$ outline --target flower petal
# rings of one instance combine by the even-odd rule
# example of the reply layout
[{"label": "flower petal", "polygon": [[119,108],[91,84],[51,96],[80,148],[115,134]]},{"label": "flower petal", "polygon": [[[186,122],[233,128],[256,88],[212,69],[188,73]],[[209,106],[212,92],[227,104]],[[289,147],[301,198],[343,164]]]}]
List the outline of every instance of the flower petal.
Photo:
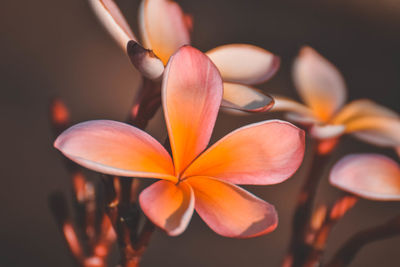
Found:
[{"label": "flower petal", "polygon": [[222,99],[222,81],[218,71],[209,58],[198,50],[189,46],[184,46],[176,54],[172,56],[165,70],[162,88],[162,97],[164,112],[168,130],[173,155],[176,174],[181,173],[207,146],[211,135]]},{"label": "flower petal", "polygon": [[73,161],[87,168],[100,172],[112,175],[135,177],[143,177],[158,178],[172,180],[177,180],[174,176],[174,169],[171,158],[168,153],[156,140],[146,133],[132,126],[119,122],[103,120],[99,120],[80,123],[64,131],[55,141],[54,146],[62,152],[67,157]]},{"label": "flower petal", "polygon": [[206,53],[211,59],[220,71],[224,81],[229,82],[247,84],[258,84],[266,81],[274,75],[278,69],[280,64],[280,58],[266,50],[256,46],[247,44],[230,44],[217,47],[211,50]]},{"label": "flower petal", "polygon": [[400,169],[399,164],[386,156],[375,154],[353,154],[343,158],[332,168],[330,175],[330,183],[335,186],[341,189],[355,194],[367,199],[378,200],[400,200]]},{"label": "flower petal", "polygon": [[365,141],[376,145],[385,146],[391,146],[396,147],[400,145],[400,119],[391,117],[372,117],[367,116],[351,120],[345,124],[346,126],[346,132],[355,134],[357,137]]},{"label": "flower petal", "polygon": [[127,52],[130,59],[132,63],[139,71],[142,75],[152,80],[157,80],[162,76],[164,69],[164,65],[162,61],[150,50],[145,49],[139,44],[134,41],[129,41],[127,45]]},{"label": "flower petal", "polygon": [[346,99],[346,89],[344,79],[336,67],[310,47],[303,47],[294,63],[294,80],[297,90],[304,101],[313,111],[315,116],[324,121],[329,120],[334,113],[343,105]]},{"label": "flower petal", "polygon": [[140,28],[143,42],[145,47],[153,50],[156,55],[166,64],[172,54],[174,54],[181,46],[190,44],[190,36],[186,21],[187,21],[186,17],[179,5],[173,1],[165,0],[143,0],[139,10],[140,24]]},{"label": "flower petal", "polygon": [[224,137],[197,158],[188,168],[181,177],[200,176],[208,176],[217,178],[235,184],[274,184],[282,182],[291,176],[299,167],[303,159],[305,144],[304,131],[287,122],[276,120],[272,120],[253,124],[238,129]]},{"label": "flower petal", "polygon": [[315,123],[319,121],[313,114],[312,110],[306,106],[300,103],[285,97],[274,95],[272,96],[275,102],[273,107],[272,107],[271,111],[275,111],[277,112],[284,111],[289,112],[285,115],[287,116],[289,120],[302,124],[311,124]]},{"label": "flower petal", "polygon": [[334,117],[331,123],[336,124],[343,124],[351,120],[358,118],[367,116],[380,117],[384,117],[399,118],[399,115],[395,112],[383,106],[377,104],[370,100],[366,99],[360,99],[352,102],[344,106],[342,110]]},{"label": "flower petal", "polygon": [[226,82],[222,85],[224,86],[222,107],[239,111],[255,113],[264,112],[269,111],[272,107],[274,103],[273,98],[266,94],[252,87],[235,83],[228,83]]},{"label": "flower petal", "polygon": [[337,137],[345,133],[346,127],[343,125],[337,125],[327,124],[325,125],[313,125],[309,131],[312,136],[319,139],[329,139]]},{"label": "flower petal", "polygon": [[223,236],[239,238],[248,238],[266,234],[272,231],[277,227],[278,219],[274,206],[260,199],[248,192],[236,186],[219,180],[206,177],[192,177],[186,180],[192,186],[196,200],[195,201],[195,208],[200,216],[212,230]]},{"label": "flower petal", "polygon": [[88,0],[98,18],[104,26],[118,43],[125,51],[127,44],[129,40],[137,41],[137,40],[130,27],[126,21],[123,15],[113,0]]},{"label": "flower petal", "polygon": [[176,185],[168,181],[159,181],[143,190],[139,197],[140,205],[146,216],[157,226],[165,230],[169,235],[174,236],[181,234],[188,226],[194,210],[194,196],[192,188],[185,182],[182,182]]}]

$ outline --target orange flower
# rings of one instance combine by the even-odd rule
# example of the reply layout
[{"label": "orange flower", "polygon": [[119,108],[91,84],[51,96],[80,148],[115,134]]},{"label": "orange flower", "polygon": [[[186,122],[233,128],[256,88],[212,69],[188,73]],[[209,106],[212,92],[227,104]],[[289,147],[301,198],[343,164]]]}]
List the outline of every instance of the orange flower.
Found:
[{"label": "orange flower", "polygon": [[341,189],[357,195],[364,198],[382,201],[400,200],[400,167],[398,163],[391,159],[385,156],[377,154],[354,154],[343,157],[333,168],[330,174],[330,183],[335,186]]},{"label": "orange flower", "polygon": [[[143,48],[116,5],[113,0],[89,0],[99,19],[130,57],[133,63],[144,76],[151,79],[158,79],[162,74],[170,56],[182,46],[190,44],[190,32],[192,25],[192,18],[185,14],[177,3],[169,0],[142,0],[139,12],[139,26]],[[223,107],[249,112],[261,112],[269,110],[273,104],[273,99],[249,85],[262,83],[270,79],[278,69],[280,61],[277,56],[261,48],[246,44],[231,44],[217,47],[207,52],[207,53],[221,73],[224,83]]]},{"label": "orange flower", "polygon": [[222,80],[217,69],[208,57],[192,47],[185,46],[172,56],[167,65],[162,84],[162,99],[165,118],[169,135],[173,160],[162,145],[146,133],[132,126],[123,123],[102,120],[85,122],[72,127],[59,136],[54,145],[67,157],[85,167],[107,174],[132,177],[157,178],[161,180],[146,188],[140,195],[139,200],[144,213],[158,226],[171,235],[178,235],[185,230],[195,209],[207,224],[217,233],[224,236],[243,238],[265,234],[275,229],[278,223],[275,207],[233,184],[267,185],[279,183],[290,177],[301,164],[304,152],[304,132],[289,123],[277,120],[260,122],[239,129],[229,134],[207,149],[222,98]]},{"label": "orange flower", "polygon": [[288,118],[298,123],[312,125],[310,132],[314,137],[321,139],[335,138],[343,134],[350,133],[363,140],[377,145],[390,146],[396,147],[400,145],[400,118],[398,114],[369,100],[363,99],[354,101],[344,106],[346,99],[346,89],[344,80],[339,71],[327,60],[310,47],[303,47],[300,52],[294,64],[294,82],[299,93],[306,105],[301,104],[289,99],[281,97],[274,97],[275,103],[273,110],[278,111],[288,111]]}]

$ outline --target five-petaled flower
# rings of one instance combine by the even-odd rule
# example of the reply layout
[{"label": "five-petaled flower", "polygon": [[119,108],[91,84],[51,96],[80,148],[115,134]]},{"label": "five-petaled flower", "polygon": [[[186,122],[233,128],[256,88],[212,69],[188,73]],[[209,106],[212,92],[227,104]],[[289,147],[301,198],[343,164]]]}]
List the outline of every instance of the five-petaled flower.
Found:
[{"label": "five-petaled flower", "polygon": [[301,104],[289,99],[281,97],[274,97],[276,103],[272,110],[279,111],[288,111],[287,118],[300,124],[311,125],[310,134],[317,138],[321,139],[336,138],[343,134],[350,133],[363,140],[376,145],[396,147],[400,145],[400,116],[395,112],[366,99],[356,100],[344,105],[346,98],[346,89],[344,80],[339,71],[327,60],[310,47],[303,47],[300,52],[294,64],[294,82],[299,93],[306,105]]},{"label": "five-petaled flower", "polygon": [[368,199],[382,201],[400,201],[400,167],[397,162],[385,156],[377,154],[352,154],[345,157],[335,164],[330,174],[330,183],[334,186],[346,191]]},{"label": "five-petaled flower", "polygon": [[[164,70],[164,66],[168,61],[171,55],[177,51],[181,46],[190,44],[190,31],[192,27],[192,18],[185,14],[177,3],[169,0],[142,0],[139,11],[139,27],[141,35],[142,45],[148,50],[144,50],[113,0],[89,0],[94,10],[102,23],[120,45],[129,55],[136,68],[145,76],[153,80],[159,78]],[[251,86],[262,83],[270,79],[278,71],[280,60],[277,56],[257,46],[246,44],[232,44],[220,46],[209,51],[207,53],[219,70],[224,81],[224,89],[222,107],[249,112],[263,112],[269,110],[273,104],[272,98]]]},{"label": "five-petaled flower", "polygon": [[140,205],[151,221],[171,235],[177,235],[183,232],[187,226],[195,209],[205,222],[217,233],[224,236],[243,238],[265,234],[275,229],[277,225],[277,215],[273,206],[235,185],[239,184],[266,185],[279,183],[290,177],[297,169],[302,162],[304,151],[304,131],[287,122],[276,120],[260,122],[239,129],[229,134],[207,149],[222,99],[223,86],[221,77],[217,69],[207,56],[190,46],[184,46],[170,59],[163,77],[162,90],[162,103],[170,141],[173,159],[160,143],[144,132],[132,126],[122,123],[110,121],[91,121],[82,123],[72,127],[59,136],[54,145],[66,156],[77,163],[93,170],[112,175],[161,179],[145,189],[139,196]]}]

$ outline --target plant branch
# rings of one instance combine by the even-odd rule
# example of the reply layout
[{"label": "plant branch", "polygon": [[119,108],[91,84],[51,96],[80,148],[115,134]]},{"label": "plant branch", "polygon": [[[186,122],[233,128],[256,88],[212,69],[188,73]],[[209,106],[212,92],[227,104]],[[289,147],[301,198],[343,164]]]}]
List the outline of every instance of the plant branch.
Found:
[{"label": "plant branch", "polygon": [[348,266],[355,257],[360,250],[366,245],[372,242],[400,235],[400,214],[381,225],[374,227],[368,229],[360,232],[352,236],[337,252],[333,257],[332,260],[325,265],[327,267],[339,267]]},{"label": "plant branch", "polygon": [[307,241],[311,219],[313,205],[319,183],[323,175],[326,166],[330,158],[330,154],[337,143],[336,139],[329,143],[320,141],[313,139],[313,142],[311,146],[312,152],[312,157],[311,166],[308,174],[300,192],[294,214],[292,228],[292,235],[289,248],[289,251],[282,264],[283,267],[296,266],[302,266],[310,252],[311,248]]}]

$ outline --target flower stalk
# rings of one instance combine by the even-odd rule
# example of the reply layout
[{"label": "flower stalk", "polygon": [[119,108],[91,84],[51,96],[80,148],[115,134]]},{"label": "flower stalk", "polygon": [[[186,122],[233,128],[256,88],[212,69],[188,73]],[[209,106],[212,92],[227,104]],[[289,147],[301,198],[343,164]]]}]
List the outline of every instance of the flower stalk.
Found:
[{"label": "flower stalk", "polygon": [[[297,205],[295,209],[292,225],[292,234],[288,253],[283,262],[282,266],[286,267],[293,266],[303,266],[309,254],[312,250],[312,246],[307,242],[311,229],[312,211],[315,198],[319,183],[329,162],[331,153],[338,143],[336,142],[328,148],[330,149],[325,149],[326,143],[316,139],[312,139],[312,144],[310,145],[312,154],[311,166],[304,182],[298,198]],[[320,148],[324,146],[324,150]]]}]

